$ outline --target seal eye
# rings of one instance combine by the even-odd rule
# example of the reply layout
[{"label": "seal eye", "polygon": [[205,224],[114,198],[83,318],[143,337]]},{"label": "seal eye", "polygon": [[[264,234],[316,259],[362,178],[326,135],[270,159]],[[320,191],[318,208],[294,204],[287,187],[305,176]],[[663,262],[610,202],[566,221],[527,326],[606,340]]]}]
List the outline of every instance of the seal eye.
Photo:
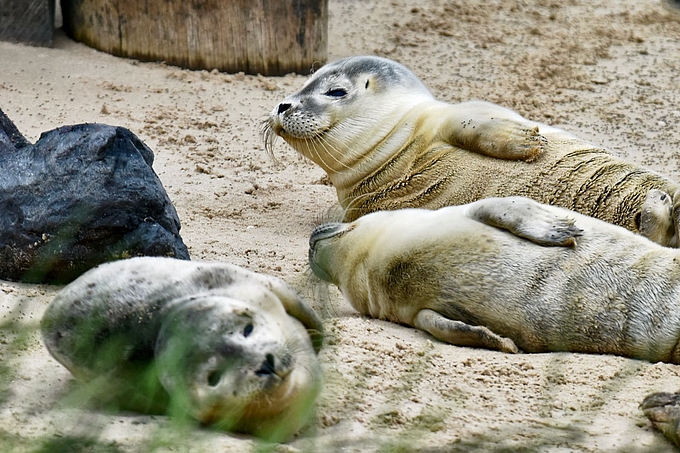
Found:
[{"label": "seal eye", "polygon": [[343,97],[347,95],[347,91],[343,89],[339,88],[335,89],[332,89],[323,94],[326,96],[333,97]]},{"label": "seal eye", "polygon": [[249,324],[244,327],[243,334],[244,337],[248,337],[252,333],[254,326],[251,324]]}]

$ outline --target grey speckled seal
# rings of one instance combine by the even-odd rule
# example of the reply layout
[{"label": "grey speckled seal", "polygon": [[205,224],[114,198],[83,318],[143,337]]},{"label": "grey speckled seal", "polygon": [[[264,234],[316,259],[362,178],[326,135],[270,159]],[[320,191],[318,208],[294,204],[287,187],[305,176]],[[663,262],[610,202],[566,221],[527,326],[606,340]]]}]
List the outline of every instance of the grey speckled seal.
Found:
[{"label": "grey speckled seal", "polygon": [[148,412],[169,411],[189,415],[204,423],[277,441],[284,440],[300,429],[308,419],[321,385],[321,372],[315,351],[320,345],[323,329],[319,318],[294,289],[278,278],[258,274],[230,264],[192,262],[166,258],[141,257],[104,264],[86,273],[64,288],[49,305],[41,322],[43,340],[50,353],[80,381],[92,385],[99,398],[128,409]]}]

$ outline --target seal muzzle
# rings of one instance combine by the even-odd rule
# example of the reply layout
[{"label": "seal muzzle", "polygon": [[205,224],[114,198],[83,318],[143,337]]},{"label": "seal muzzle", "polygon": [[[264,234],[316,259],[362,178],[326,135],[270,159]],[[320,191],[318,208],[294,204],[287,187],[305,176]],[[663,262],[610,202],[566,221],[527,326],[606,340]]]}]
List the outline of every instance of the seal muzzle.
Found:
[{"label": "seal muzzle", "polygon": [[330,275],[315,261],[316,248],[319,242],[320,241],[332,238],[347,231],[348,224],[336,222],[331,223],[327,223],[317,226],[310,235],[309,244],[309,252],[308,259],[310,267],[316,276],[325,281],[332,282]]}]

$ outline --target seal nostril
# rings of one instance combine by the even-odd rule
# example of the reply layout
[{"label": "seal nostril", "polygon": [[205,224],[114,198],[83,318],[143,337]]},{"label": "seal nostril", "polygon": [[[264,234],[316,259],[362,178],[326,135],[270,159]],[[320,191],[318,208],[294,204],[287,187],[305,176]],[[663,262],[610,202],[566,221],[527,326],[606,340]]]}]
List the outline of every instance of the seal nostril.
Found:
[{"label": "seal nostril", "polygon": [[218,385],[222,377],[222,373],[218,370],[214,370],[209,373],[207,377],[208,385],[212,387],[214,387]]},{"label": "seal nostril", "polygon": [[288,103],[280,103],[278,107],[277,113],[280,114],[284,112],[290,108],[292,104]]},{"label": "seal nostril", "polygon": [[275,362],[275,358],[273,354],[266,354],[264,362],[262,364],[260,369],[254,373],[258,376],[267,376],[276,373]]}]

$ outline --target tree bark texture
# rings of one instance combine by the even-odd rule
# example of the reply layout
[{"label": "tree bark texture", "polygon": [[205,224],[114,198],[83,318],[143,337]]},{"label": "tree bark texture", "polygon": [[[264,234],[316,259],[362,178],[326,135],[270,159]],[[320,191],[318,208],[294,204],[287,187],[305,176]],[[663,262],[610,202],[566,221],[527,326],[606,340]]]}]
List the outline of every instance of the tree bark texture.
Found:
[{"label": "tree bark texture", "polygon": [[325,62],[327,53],[328,0],[61,0],[64,28],[69,36],[92,47],[115,55],[147,61],[160,61],[190,69],[218,70],[231,73],[243,71],[250,74],[281,75],[291,72],[308,73],[313,66]]}]

